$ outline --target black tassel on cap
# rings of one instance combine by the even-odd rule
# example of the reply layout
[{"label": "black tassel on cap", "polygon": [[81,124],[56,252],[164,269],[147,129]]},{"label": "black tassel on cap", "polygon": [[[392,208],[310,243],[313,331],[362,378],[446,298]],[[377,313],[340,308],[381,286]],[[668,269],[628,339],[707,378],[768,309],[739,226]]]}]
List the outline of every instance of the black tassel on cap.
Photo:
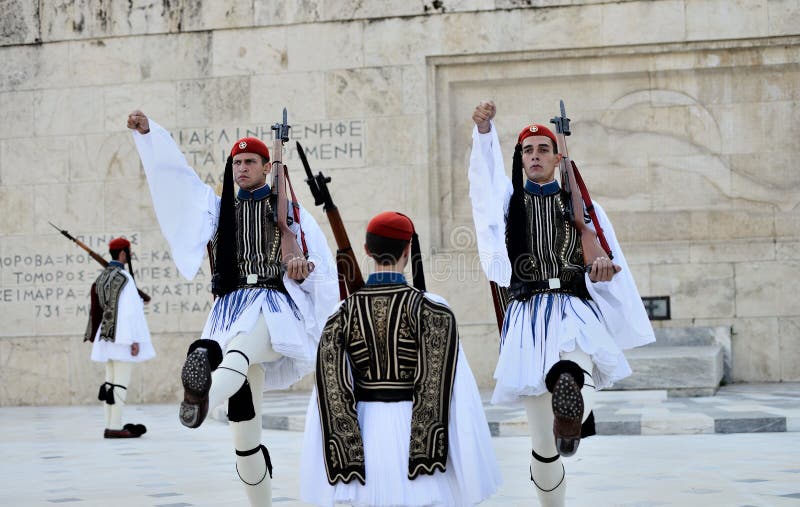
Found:
[{"label": "black tassel on cap", "polygon": [[238,273],[234,185],[232,165],[233,160],[230,155],[226,162],[220,208],[220,212],[215,256],[216,278],[212,284],[214,294],[219,297],[233,291],[238,284]]},{"label": "black tassel on cap", "polygon": [[510,200],[506,228],[506,242],[509,258],[512,265],[512,281],[529,281],[532,277],[531,269],[526,261],[526,256],[529,252],[528,248],[525,205],[524,196],[524,180],[521,145],[517,144],[514,151],[512,167],[512,180],[513,192]]},{"label": "black tassel on cap", "polygon": [[423,269],[422,258],[418,234],[414,230],[411,240],[411,262],[413,285],[417,290],[426,291],[426,287]]}]

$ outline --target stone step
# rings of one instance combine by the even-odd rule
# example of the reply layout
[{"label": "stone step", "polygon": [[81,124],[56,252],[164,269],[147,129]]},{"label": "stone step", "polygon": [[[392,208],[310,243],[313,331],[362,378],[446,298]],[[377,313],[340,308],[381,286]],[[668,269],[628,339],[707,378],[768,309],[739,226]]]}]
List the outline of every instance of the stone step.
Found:
[{"label": "stone step", "polygon": [[625,352],[634,374],[614,384],[612,390],[666,390],[669,396],[710,396],[717,392],[724,373],[724,351],[720,344],[700,346],[664,346],[636,348]]},{"label": "stone step", "polygon": [[681,346],[700,346],[713,345],[718,343],[723,344],[730,341],[730,327],[721,326],[711,327],[703,326],[705,327],[663,327],[654,329],[656,340],[654,343],[648,345],[648,347]]}]

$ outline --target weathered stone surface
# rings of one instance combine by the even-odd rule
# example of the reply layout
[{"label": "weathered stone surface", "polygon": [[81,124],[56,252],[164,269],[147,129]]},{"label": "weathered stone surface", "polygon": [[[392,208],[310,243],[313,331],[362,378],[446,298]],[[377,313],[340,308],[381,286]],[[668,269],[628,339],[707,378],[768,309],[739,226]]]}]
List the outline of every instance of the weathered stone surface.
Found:
[{"label": "weathered stone surface", "polygon": [[692,243],[690,249],[690,261],[699,263],[714,262],[737,262],[773,260],[776,256],[776,244],[768,239],[754,239],[756,240],[723,241],[708,243]]},{"label": "weathered stone surface", "polygon": [[736,275],[735,279],[737,316],[741,317],[794,316],[800,314],[800,301],[795,297],[788,297],[795,292],[794,285],[800,265],[799,261],[788,261],[776,262],[752,262],[736,263],[735,268]]},{"label": "weathered stone surface", "polygon": [[[47,168],[48,181],[52,182],[67,183],[69,179],[69,156],[70,146],[73,140],[67,137],[46,137],[42,138],[24,137],[26,138],[0,141],[1,148],[0,153],[0,176],[3,185],[29,185],[31,181],[30,166],[32,153],[37,153],[38,163]],[[40,149],[43,144],[47,146],[47,150]]]},{"label": "weathered stone surface", "polygon": [[67,81],[69,75],[68,56],[68,43],[54,43],[43,45],[19,45],[4,47],[0,47],[0,58],[3,62],[3,71],[0,75],[0,91],[17,91],[38,89],[43,87],[56,86]]},{"label": "weathered stone surface", "polygon": [[180,29],[188,31],[199,30],[211,30],[227,28],[241,28],[253,25],[254,19],[253,0],[231,0],[217,1],[189,0],[182,3]]},{"label": "weathered stone surface", "polygon": [[434,55],[442,53],[444,18],[440,16],[431,16],[426,18],[414,19],[403,18],[399,19],[388,18],[371,22],[365,25],[363,34],[364,58],[364,66],[424,65],[424,55]]},{"label": "weathered stone surface", "polygon": [[98,133],[103,131],[104,123],[103,112],[101,108],[95,107],[100,90],[91,88],[64,88],[60,89],[44,89],[36,92],[32,111],[36,117],[34,129],[37,136],[58,135],[73,135],[77,133]]},{"label": "weathered stone surface", "polygon": [[299,23],[313,23],[321,20],[324,0],[299,0],[292,2],[276,2],[269,0],[253,0],[255,23],[260,26],[287,25]]},{"label": "weathered stone surface", "polygon": [[[364,57],[363,44],[363,26],[359,23],[326,23],[324,24],[294,25],[287,27],[288,63],[288,69],[293,72],[304,71],[317,71],[335,69],[357,68],[362,66]],[[325,43],[309,44],[309,41],[320,41]]]},{"label": "weathered stone surface", "polygon": [[417,114],[424,113],[428,109],[427,86],[427,68],[423,65],[402,66],[402,76],[403,114]]},{"label": "weathered stone surface", "polygon": [[797,27],[800,26],[800,11],[797,7],[797,4],[792,0],[769,0],[767,3],[768,17],[768,33],[778,35],[793,35],[798,33]]},{"label": "weathered stone surface", "polygon": [[622,44],[632,39],[643,42],[653,43],[658,42],[669,42],[686,39],[686,15],[683,0],[669,0],[667,1],[631,3],[611,3],[603,5],[602,9],[603,29],[603,43],[610,45]]},{"label": "weathered stone surface", "polygon": [[[121,131],[111,134],[86,135],[71,139],[69,158],[70,174],[70,181],[74,183],[81,182],[101,182],[107,180],[128,180],[144,178],[133,141],[129,131]],[[122,118],[123,126],[127,119],[127,114]],[[95,199],[99,199],[99,194]]]},{"label": "weathered stone surface", "polygon": [[6,139],[32,136],[38,129],[38,121],[34,121],[34,105],[37,92],[7,92],[5,93],[0,93],[0,108],[3,112],[4,120],[0,126],[0,138]]},{"label": "weathered stone surface", "polygon": [[33,229],[34,219],[34,215],[30,213],[30,208],[31,204],[30,199],[26,192],[30,190],[28,186],[4,186],[0,191],[0,226],[5,234],[17,234],[27,232]]},{"label": "weathered stone surface", "polygon": [[[260,121],[267,119],[273,123],[280,118],[281,111],[285,107],[289,108],[289,117],[290,123],[300,120],[316,120],[321,118],[325,110],[324,79],[324,74],[319,72],[272,74],[253,76],[249,87],[252,91],[250,99],[250,109],[251,121]],[[280,90],[280,93],[274,93],[273,90]]]},{"label": "weathered stone surface", "polygon": [[767,0],[736,0],[732,1],[718,0],[686,0],[681,4],[685,4],[686,18],[686,35],[689,40],[694,40],[710,38],[729,38],[762,37],[767,35],[769,26],[768,19]]},{"label": "weathered stone surface", "polygon": [[[657,265],[662,264],[678,264],[685,263],[690,260],[690,253],[693,245],[689,242],[683,241],[664,241],[662,242],[628,242],[621,245],[626,259],[629,265],[653,264]],[[615,222],[612,217],[612,224]]]},{"label": "weathered stone surface", "polygon": [[[212,32],[212,66],[213,76],[220,76],[270,74],[280,71],[285,71],[288,66],[287,41],[287,28],[282,27],[274,27],[216,31]],[[294,2],[281,2],[280,5],[290,5]]]},{"label": "weathered stone surface", "polygon": [[4,13],[3,17],[0,20],[0,46],[16,44],[27,44],[34,43],[40,40],[39,25],[39,5],[35,3],[22,0],[4,0],[0,5]]},{"label": "weathered stone surface", "polygon": [[732,347],[732,377],[734,382],[763,381],[778,381],[781,377],[781,356],[778,319],[773,317],[765,318],[735,319],[733,326]]},{"label": "weathered stone surface", "polygon": [[403,113],[402,69],[395,67],[387,68],[370,68],[332,71],[325,74],[327,117],[344,118],[397,115]]},{"label": "weathered stone surface", "polygon": [[205,80],[195,80],[178,83],[178,97],[177,120],[180,125],[194,126],[232,122],[241,122],[249,117],[250,109],[250,99],[251,94],[249,77],[233,77]]},{"label": "weathered stone surface", "polygon": [[0,360],[2,364],[0,371],[0,404],[5,405],[53,405],[69,403],[69,387],[64,380],[67,376],[68,364],[64,359],[68,352],[67,341],[60,337],[36,337],[31,335],[18,338],[6,338],[0,341]]},{"label": "weathered stone surface", "polygon": [[712,263],[710,264],[681,264],[654,266],[651,269],[651,290],[655,294],[661,295],[666,294],[671,296],[671,312],[673,318],[677,318],[722,316],[733,317],[737,308],[734,303],[733,264]]},{"label": "weathered stone surface", "polygon": [[[75,86],[101,84],[139,83],[150,81],[172,81],[180,79],[200,79],[208,77],[212,73],[211,58],[212,37],[210,33],[201,32],[178,35],[160,35],[141,37],[102,39],[70,42],[70,83]],[[130,54],[136,54],[137,58],[130,58]],[[103,63],[97,66],[98,61]]]},{"label": "weathered stone surface", "polygon": [[705,388],[715,391],[723,376],[723,350],[719,345],[710,346],[692,346],[686,347],[674,346],[637,348],[625,352],[634,374],[614,384],[613,389],[664,389]]},{"label": "weathered stone surface", "polygon": [[795,260],[800,259],[800,241],[777,241],[775,245],[776,251],[776,260],[782,261],[785,260]]},{"label": "weathered stone surface", "polygon": [[42,39],[46,41],[81,39],[111,35],[124,35],[178,31],[182,21],[182,4],[173,4],[143,0],[134,0],[127,2],[112,2],[105,0],[57,0],[42,4],[40,15],[42,27]]},{"label": "weathered stone surface", "polygon": [[177,94],[176,82],[156,82],[154,83],[142,83],[105,87],[103,91],[104,127],[106,132],[129,131],[126,124],[128,115],[134,110],[142,110],[151,119],[162,125],[175,125],[178,105],[176,98]]},{"label": "weathered stone surface", "polygon": [[780,356],[780,377],[781,381],[791,382],[800,379],[800,347],[797,346],[800,341],[800,318],[796,317],[790,318],[779,318]]},{"label": "weathered stone surface", "polygon": [[[426,120],[424,115],[403,115],[405,116],[371,118],[366,120],[367,142],[367,163],[377,167],[387,164],[393,164],[400,160],[407,164],[416,165],[426,164],[425,152],[426,140],[419,132],[425,128]],[[391,132],[392,136],[387,136],[386,132]]]}]

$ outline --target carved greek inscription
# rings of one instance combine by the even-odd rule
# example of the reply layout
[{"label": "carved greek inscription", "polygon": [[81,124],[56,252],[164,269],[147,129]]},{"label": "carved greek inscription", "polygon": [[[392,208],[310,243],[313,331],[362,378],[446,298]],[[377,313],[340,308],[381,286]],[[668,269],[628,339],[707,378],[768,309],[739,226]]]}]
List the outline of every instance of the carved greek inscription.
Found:
[{"label": "carved greek inscription", "polygon": [[[296,148],[295,141],[299,141],[302,145],[313,169],[321,169],[361,167],[366,164],[366,154],[364,120],[329,120],[295,123],[290,130],[290,141],[284,144],[283,158],[288,167],[303,171]],[[270,124],[260,124],[255,126],[239,127],[210,127],[177,129],[172,131],[173,137],[185,155],[188,163],[195,169],[205,183],[215,187],[222,184],[223,169],[232,145],[238,139],[245,137],[255,137],[261,139],[271,150],[274,137]]]}]

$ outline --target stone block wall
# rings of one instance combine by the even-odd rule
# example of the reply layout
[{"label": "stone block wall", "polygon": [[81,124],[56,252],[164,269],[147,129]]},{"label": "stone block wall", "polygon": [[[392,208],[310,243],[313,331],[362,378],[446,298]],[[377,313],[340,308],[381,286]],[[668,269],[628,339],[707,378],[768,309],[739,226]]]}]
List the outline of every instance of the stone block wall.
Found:
[{"label": "stone block wall", "polygon": [[[563,97],[574,124],[569,151],[581,167],[594,197],[608,212],[643,295],[670,295],[673,326],[730,326],[733,381],[800,381],[800,304],[794,296],[800,244],[799,179],[793,165],[800,152],[800,8],[794,0],[401,0],[197,1],[5,0],[0,28],[0,382],[0,405],[90,403],[102,378],[102,366],[89,362],[89,345],[80,342],[87,316],[87,291],[99,267],[48,225],[51,220],[102,253],[109,238],[123,234],[133,241],[137,282],[154,297],[146,312],[159,357],[134,371],[133,402],[175,401],[179,392],[178,374],[185,346],[199,334],[211,302],[207,267],[191,282],[178,277],[152,210],[149,193],[124,117],[138,107],[171,131],[202,180],[219,190],[225,154],[236,137],[253,134],[271,140],[270,126],[287,106],[294,137],[306,147],[313,168],[333,177],[331,188],[356,246],[368,219],[378,211],[395,208],[413,216],[423,239],[430,289],[447,297],[459,318],[464,345],[480,385],[490,387],[498,343],[488,286],[478,265],[465,178],[473,107],[482,99],[493,98],[498,106],[497,128],[502,140],[509,144],[520,127],[532,120],[547,123]],[[286,156],[302,203],[312,207],[292,141]],[[327,232],[327,221],[319,208],[311,211]]]}]

